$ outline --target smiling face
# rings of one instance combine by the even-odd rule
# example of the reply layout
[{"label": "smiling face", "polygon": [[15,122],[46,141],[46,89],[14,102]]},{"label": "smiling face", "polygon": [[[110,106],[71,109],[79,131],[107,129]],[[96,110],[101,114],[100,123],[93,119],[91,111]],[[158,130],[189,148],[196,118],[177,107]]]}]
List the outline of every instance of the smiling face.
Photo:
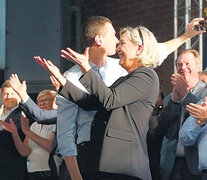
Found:
[{"label": "smiling face", "polygon": [[11,88],[13,87],[4,87],[1,95],[2,101],[6,110],[8,111],[15,107],[19,105],[20,99],[20,98],[16,92]]},{"label": "smiling face", "polygon": [[188,84],[194,84],[198,82],[199,81],[199,77],[198,74],[200,70],[200,64],[196,62],[196,61],[195,57],[193,53],[188,52],[188,53],[181,54],[177,63],[177,73],[181,75],[185,79]]},{"label": "smiling face", "polygon": [[38,96],[37,103],[40,108],[44,110],[49,110],[53,109],[54,99],[53,97],[47,94],[43,94],[45,95]]},{"label": "smiling face", "polygon": [[134,44],[129,38],[127,34],[128,33],[124,33],[120,35],[119,45],[117,47],[117,52],[119,56],[120,59],[119,64],[129,72],[129,70],[137,60],[137,53],[139,46]]}]

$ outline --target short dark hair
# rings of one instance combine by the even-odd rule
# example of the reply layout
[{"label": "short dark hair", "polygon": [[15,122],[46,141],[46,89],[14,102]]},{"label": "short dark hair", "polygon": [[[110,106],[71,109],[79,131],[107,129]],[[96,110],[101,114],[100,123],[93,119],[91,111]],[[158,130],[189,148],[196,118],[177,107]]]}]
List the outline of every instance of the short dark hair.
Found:
[{"label": "short dark hair", "polygon": [[93,46],[94,42],[94,40],[95,36],[99,34],[100,33],[102,33],[103,28],[106,23],[108,23],[112,24],[112,23],[107,17],[99,16],[94,16],[90,17],[84,24],[83,29],[82,33],[83,32],[82,38],[83,44],[85,48],[88,47],[89,47]]}]

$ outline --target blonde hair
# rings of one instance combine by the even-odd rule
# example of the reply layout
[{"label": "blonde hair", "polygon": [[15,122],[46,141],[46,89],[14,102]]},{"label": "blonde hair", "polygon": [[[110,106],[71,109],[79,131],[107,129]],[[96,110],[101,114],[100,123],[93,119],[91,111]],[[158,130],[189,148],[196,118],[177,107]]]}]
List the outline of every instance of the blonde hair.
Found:
[{"label": "blonde hair", "polygon": [[143,66],[152,67],[156,67],[158,64],[159,59],[160,55],[158,49],[157,41],[152,32],[150,31],[146,28],[142,26],[134,27],[127,26],[127,27],[122,28],[120,31],[120,35],[126,33],[133,44],[138,45],[142,45],[143,47],[143,48],[142,52],[138,55],[137,54],[137,58]]},{"label": "blonde hair", "polygon": [[1,88],[1,92],[3,92],[4,88],[8,88],[12,87],[10,83],[10,80],[6,80],[2,85]]},{"label": "blonde hair", "polygon": [[37,102],[38,100],[41,96],[46,95],[50,96],[52,99],[54,103],[56,97],[56,95],[55,97],[56,92],[52,90],[44,90],[40,92],[37,97]]},{"label": "blonde hair", "polygon": [[176,61],[176,66],[179,60],[180,60],[180,56],[184,54],[191,53],[194,55],[195,60],[196,64],[200,64],[200,56],[198,52],[198,51],[192,49],[188,49],[181,51],[181,52],[177,60]]}]

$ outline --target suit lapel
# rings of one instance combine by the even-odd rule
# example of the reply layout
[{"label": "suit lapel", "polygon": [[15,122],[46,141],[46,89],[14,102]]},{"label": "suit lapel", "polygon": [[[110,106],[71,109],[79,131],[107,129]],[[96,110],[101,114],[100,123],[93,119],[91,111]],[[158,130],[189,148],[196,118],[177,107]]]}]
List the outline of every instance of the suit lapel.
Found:
[{"label": "suit lapel", "polygon": [[21,109],[19,106],[14,110],[13,110],[5,120],[5,122],[8,122],[9,124],[9,119],[12,118],[12,119],[16,125],[17,121],[19,121],[21,116],[21,113],[18,113],[22,110]]}]

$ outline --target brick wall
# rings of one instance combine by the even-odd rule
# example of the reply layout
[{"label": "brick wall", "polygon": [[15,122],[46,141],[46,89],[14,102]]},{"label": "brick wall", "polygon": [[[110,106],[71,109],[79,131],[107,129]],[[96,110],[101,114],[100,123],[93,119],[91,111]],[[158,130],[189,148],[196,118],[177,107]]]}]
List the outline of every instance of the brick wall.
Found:
[{"label": "brick wall", "polygon": [[[173,1],[165,0],[147,0],[143,1],[139,0],[112,0],[114,1],[108,0],[92,0],[86,1],[82,4],[82,16],[83,20],[90,16],[97,15],[102,15],[108,17],[112,21],[117,33],[121,27],[128,25],[136,26],[137,25],[143,25],[152,31],[159,42],[163,42],[172,38],[173,38]],[[161,67],[155,68],[160,78],[160,82],[163,87],[165,94],[168,94],[172,88],[170,84],[170,77],[173,72],[173,55],[171,55]]]}]

